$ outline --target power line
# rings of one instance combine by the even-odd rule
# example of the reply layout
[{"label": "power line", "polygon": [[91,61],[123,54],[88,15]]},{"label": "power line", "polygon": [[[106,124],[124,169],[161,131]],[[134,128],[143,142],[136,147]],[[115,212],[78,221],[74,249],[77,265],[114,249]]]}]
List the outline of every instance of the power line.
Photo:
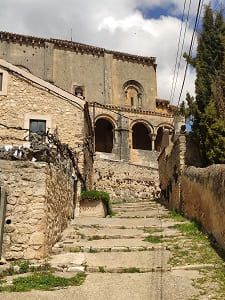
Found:
[{"label": "power line", "polygon": [[177,48],[176,59],[173,75],[172,85],[171,90],[169,101],[171,101],[171,100],[174,84],[175,75],[177,64],[179,51],[181,38],[181,35],[183,27],[184,15],[185,15],[186,1],[188,0],[185,0],[184,3],[182,16],[180,29],[179,36],[178,44]]},{"label": "power line", "polygon": [[188,12],[186,21],[184,34],[183,38],[182,47],[180,53],[179,62],[177,71],[176,75],[176,79],[174,87],[173,94],[171,101],[171,105],[174,99],[175,92],[178,78],[181,62],[181,60],[183,52],[184,45],[186,33],[187,32],[187,28],[189,19],[190,11],[191,3],[192,1],[190,0],[189,3]]},{"label": "power line", "polygon": [[[197,12],[195,22],[194,28],[193,32],[190,46],[188,56],[190,56],[192,51],[193,43],[195,34],[197,27],[198,22],[200,14],[200,11],[202,0],[199,0]],[[177,106],[179,106],[180,100],[182,95],[185,82],[187,73],[188,66],[189,64],[187,60],[184,74],[184,76],[181,89],[179,97]]]},{"label": "power line", "polygon": [[[193,43],[194,46],[195,43],[197,35],[197,31],[199,24],[200,17],[199,18],[197,24],[195,35]],[[200,15],[201,16],[202,11],[204,4],[204,0],[203,0],[201,5],[200,12],[199,17]],[[193,49],[194,47],[193,45]]]}]

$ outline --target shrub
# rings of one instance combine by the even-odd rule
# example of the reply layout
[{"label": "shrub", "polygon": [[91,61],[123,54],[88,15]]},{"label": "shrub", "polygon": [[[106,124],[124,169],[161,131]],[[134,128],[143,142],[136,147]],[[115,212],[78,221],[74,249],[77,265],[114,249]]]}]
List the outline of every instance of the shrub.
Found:
[{"label": "shrub", "polygon": [[96,190],[91,190],[89,191],[82,191],[81,196],[81,201],[87,200],[92,201],[101,200],[106,206],[107,210],[107,214],[110,214],[108,215],[113,216],[112,205],[109,194],[105,192]]}]

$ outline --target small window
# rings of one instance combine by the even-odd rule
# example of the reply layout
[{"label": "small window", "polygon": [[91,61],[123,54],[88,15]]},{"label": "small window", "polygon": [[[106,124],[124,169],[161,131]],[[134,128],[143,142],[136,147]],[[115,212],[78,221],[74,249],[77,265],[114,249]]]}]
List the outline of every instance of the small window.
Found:
[{"label": "small window", "polygon": [[44,134],[46,133],[46,121],[44,120],[30,120],[30,133],[36,133],[41,136],[42,136],[42,140],[45,140]]},{"label": "small window", "polygon": [[134,99],[135,98],[131,97],[131,106],[134,106]]},{"label": "small window", "polygon": [[83,93],[83,88],[81,87],[76,87],[75,90],[75,96],[79,97],[83,97],[84,96]]},{"label": "small window", "polygon": [[3,73],[0,73],[0,91],[2,91],[2,90],[3,84],[2,86],[3,78]]}]

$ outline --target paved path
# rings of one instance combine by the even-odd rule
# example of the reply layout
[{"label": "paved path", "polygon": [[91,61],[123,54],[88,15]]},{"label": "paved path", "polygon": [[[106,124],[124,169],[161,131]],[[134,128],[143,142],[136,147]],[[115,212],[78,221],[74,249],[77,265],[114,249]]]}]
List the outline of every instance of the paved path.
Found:
[{"label": "paved path", "polygon": [[[62,238],[53,249],[54,253],[50,261],[53,266],[60,268],[67,266],[72,271],[79,269],[85,269],[88,275],[83,285],[49,292],[43,291],[34,291],[27,293],[5,293],[0,295],[0,300],[33,300],[37,299],[56,300],[138,300],[175,300],[198,299],[211,299],[209,298],[195,298],[200,292],[193,285],[193,281],[201,277],[199,271],[207,267],[204,263],[200,265],[185,263],[180,260],[180,254],[188,256],[188,244],[191,248],[191,242],[183,236],[173,225],[180,224],[172,218],[166,209],[157,202],[150,201],[139,203],[113,204],[113,209],[117,213],[115,217],[109,218],[76,218],[65,231]],[[176,267],[171,267],[171,262],[175,262],[178,255],[178,262]],[[181,251],[183,246],[187,252]],[[175,251],[179,246],[180,252]]]}]

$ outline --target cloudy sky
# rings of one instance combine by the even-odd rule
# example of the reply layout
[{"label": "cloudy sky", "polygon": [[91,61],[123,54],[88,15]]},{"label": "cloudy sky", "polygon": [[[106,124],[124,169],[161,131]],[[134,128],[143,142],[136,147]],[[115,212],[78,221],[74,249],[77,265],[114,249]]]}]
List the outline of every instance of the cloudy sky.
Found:
[{"label": "cloudy sky", "polygon": [[[158,97],[166,99],[170,98],[174,67],[176,58],[177,47],[182,15],[184,0],[0,0],[1,4],[0,17],[0,30],[43,37],[52,37],[70,40],[72,31],[73,41],[80,42],[115,50],[146,56],[157,56],[158,72],[157,70],[158,84]],[[194,20],[197,9],[198,0],[194,0],[190,9],[191,18],[188,24],[186,37],[183,51],[187,52],[190,44]],[[194,93],[194,86],[195,74],[193,70],[189,69],[184,89],[184,95],[187,90],[192,94]],[[180,71],[178,76],[177,87],[173,103],[176,103],[183,78],[185,62],[182,58]],[[213,6],[218,6],[221,0],[212,0]]]}]

